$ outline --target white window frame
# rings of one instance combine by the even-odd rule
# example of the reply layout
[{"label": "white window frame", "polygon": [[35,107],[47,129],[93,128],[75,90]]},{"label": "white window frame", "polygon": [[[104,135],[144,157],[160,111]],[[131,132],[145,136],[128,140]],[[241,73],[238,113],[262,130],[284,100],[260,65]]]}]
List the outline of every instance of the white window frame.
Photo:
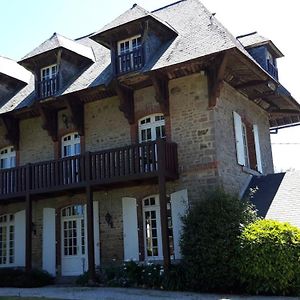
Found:
[{"label": "white window frame", "polygon": [[[142,65],[141,66],[139,59],[138,62],[135,61],[135,55],[137,54],[132,51],[137,50],[141,48],[142,44],[142,39],[141,35],[136,35],[129,38],[120,41],[119,40],[117,44],[118,60],[118,72],[120,73],[124,73],[135,70],[139,69]],[[125,47],[126,42],[128,46],[129,47]],[[122,50],[122,45],[124,45],[124,48]],[[139,38],[139,42],[138,44],[138,40]],[[134,42],[135,40],[135,44],[134,46]],[[136,62],[137,64],[135,65]]]},{"label": "white window frame", "polygon": [[0,149],[0,169],[7,169],[16,167],[16,151],[15,151],[13,146],[7,146],[7,147]]},{"label": "white window frame", "polygon": [[[133,41],[139,39],[137,38],[141,38],[141,35],[137,35],[133,36],[129,38],[122,40],[118,41],[118,55],[119,55],[123,54],[128,53],[134,50],[133,43]],[[121,51],[121,45],[125,43],[128,42],[129,44],[129,46],[128,51]],[[138,47],[135,47],[136,49],[140,47],[141,47],[141,42]]]},{"label": "white window frame", "polygon": [[[80,155],[81,151],[81,149],[80,136],[78,132],[74,132],[64,135],[61,139],[61,156],[62,158],[67,157],[78,155]],[[66,147],[70,147],[70,151],[68,155],[67,150],[65,151]]]},{"label": "white window frame", "polygon": [[[157,195],[152,195],[145,197],[142,201],[143,222],[144,234],[144,238],[145,260],[147,261],[158,260],[162,260],[163,258],[162,245],[161,222],[160,202],[159,195],[155,194]],[[154,211],[156,215],[155,222],[156,220],[157,240],[157,245],[158,255],[152,256],[154,255],[148,255],[147,250],[147,236],[148,238],[147,231],[153,229],[151,225],[149,229],[146,228],[146,213],[149,212],[150,213]],[[167,204],[168,216],[168,229],[171,234],[168,238],[169,238],[169,244],[170,250],[171,258],[174,258],[174,251],[173,228],[172,219],[171,204],[169,200]],[[151,200],[155,200],[154,204],[151,204]],[[148,205],[145,204],[148,199]]]},{"label": "white window frame", "polygon": [[[166,139],[164,138],[166,137],[165,130],[165,119],[164,115],[160,113],[161,114],[155,114],[149,115],[140,119],[138,122],[138,129],[139,143],[143,142],[154,141],[158,138]],[[151,135],[151,138],[145,138],[147,139],[142,138],[142,136],[143,130],[147,136],[147,134],[148,129]],[[159,128],[160,133],[161,137],[157,137],[157,128]],[[158,120],[156,119],[161,118]]]},{"label": "white window frame", "polygon": [[[41,81],[47,80],[51,79],[56,76],[58,72],[58,68],[57,64],[54,64],[41,68]],[[43,72],[45,71],[45,73],[48,69],[49,71],[49,75],[44,76]],[[54,70],[55,68],[55,72]]]},{"label": "white window frame", "polygon": [[[1,227],[0,244],[1,252],[4,250],[4,249],[2,249],[4,243],[5,247],[5,253],[1,253],[1,254],[0,261],[0,267],[14,266],[15,262],[15,216],[12,214],[5,214],[0,216],[0,229]],[[5,231],[5,240],[2,239],[2,230]],[[2,260],[5,258],[5,262],[4,264]],[[12,228],[12,233],[11,231]]]},{"label": "white window frame", "polygon": [[244,155],[245,167],[250,168],[249,149],[248,146],[247,132],[247,128],[245,124],[245,123],[242,122],[242,129],[243,139]]}]

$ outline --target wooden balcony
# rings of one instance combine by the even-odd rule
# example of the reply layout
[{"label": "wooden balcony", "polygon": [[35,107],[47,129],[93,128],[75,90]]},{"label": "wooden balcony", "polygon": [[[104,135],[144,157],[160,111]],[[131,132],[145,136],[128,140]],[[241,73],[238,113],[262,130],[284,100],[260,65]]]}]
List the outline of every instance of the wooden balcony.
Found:
[{"label": "wooden balcony", "polygon": [[57,93],[59,86],[58,73],[57,75],[49,79],[38,82],[38,95],[39,99],[45,98],[53,96]]},{"label": "wooden balcony", "polygon": [[140,47],[130,52],[124,53],[120,55],[117,56],[117,63],[116,65],[117,69],[116,71],[118,75],[124,74],[129,72],[136,71],[140,69],[144,66],[144,60],[143,47]]},{"label": "wooden balcony", "polygon": [[159,175],[163,174],[167,180],[175,180],[178,176],[177,149],[177,144],[173,143],[169,143],[162,140],[158,140],[154,142],[150,142],[97,152],[88,152],[82,155],[75,156],[54,160],[36,163],[9,169],[0,170],[0,199],[11,199],[25,196],[27,194],[35,195],[83,188],[89,185],[93,187],[98,187],[128,182],[131,181],[139,181],[158,177]]}]

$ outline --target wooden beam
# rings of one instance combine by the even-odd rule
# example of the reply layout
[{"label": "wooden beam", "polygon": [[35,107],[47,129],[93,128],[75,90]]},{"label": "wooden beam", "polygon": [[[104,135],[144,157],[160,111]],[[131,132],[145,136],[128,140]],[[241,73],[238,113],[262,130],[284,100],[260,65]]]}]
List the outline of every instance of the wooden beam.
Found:
[{"label": "wooden beam", "polygon": [[53,142],[56,142],[58,139],[58,122],[57,111],[51,108],[47,108],[43,107],[39,102],[38,106],[37,104],[38,110],[42,119],[42,128],[47,131],[49,136],[52,138]]},{"label": "wooden beam", "polygon": [[120,111],[122,111],[126,119],[128,120],[129,124],[133,124],[135,120],[134,115],[134,94],[133,90],[125,86],[118,83],[118,82],[114,82],[114,87],[118,96],[120,100],[120,103],[119,107]]},{"label": "wooden beam", "polygon": [[228,52],[226,52],[219,55],[218,55],[213,64],[209,67],[207,71],[208,77],[208,81],[209,103],[209,108],[211,108],[215,107],[217,103],[217,99],[220,95],[221,90],[223,86],[226,68],[228,60],[228,56],[229,56]]},{"label": "wooden beam", "polygon": [[164,270],[168,270],[171,264],[170,259],[169,237],[168,228],[168,222],[167,207],[166,184],[166,175],[165,177],[166,167],[165,163],[166,159],[165,146],[165,141],[161,140],[157,140],[158,163],[158,176],[159,196],[160,210],[161,224],[162,246],[164,266]]},{"label": "wooden beam", "polygon": [[71,120],[74,125],[75,129],[78,131],[79,135],[84,135],[84,105],[80,100],[80,99],[74,96],[71,97],[73,98],[69,97],[65,98],[66,104],[71,114]]},{"label": "wooden beam", "polygon": [[300,116],[300,111],[293,110],[287,109],[279,109],[281,110],[272,111],[271,114],[273,116],[282,116],[286,115],[295,116]]},{"label": "wooden beam", "polygon": [[6,133],[5,135],[5,139],[7,140],[14,146],[15,150],[18,150],[19,148],[20,128],[19,130],[19,120],[17,119],[13,116],[8,114],[4,114],[3,116],[2,114],[2,118]]},{"label": "wooden beam", "polygon": [[156,100],[159,104],[162,111],[164,115],[169,115],[169,90],[168,86],[169,78],[165,75],[161,73],[156,72],[152,74],[151,73],[150,77],[155,90],[155,96]]},{"label": "wooden beam", "polygon": [[30,171],[31,167],[29,163],[26,166],[26,194],[25,198],[26,202],[25,217],[25,267],[26,271],[30,271],[32,268],[32,201],[30,195],[30,181],[31,175]]},{"label": "wooden beam", "polygon": [[90,164],[91,160],[90,156],[90,152],[87,152],[85,156],[86,164],[85,162],[86,180],[86,190],[87,212],[87,239],[88,261],[88,267],[89,279],[89,283],[93,284],[95,281],[96,275],[95,266],[94,243],[94,226],[93,203],[93,193],[90,182],[90,173],[91,175]]},{"label": "wooden beam", "polygon": [[240,84],[233,86],[234,88],[238,90],[243,89],[255,87],[262,85],[264,85],[268,84],[268,81],[262,80],[253,80],[251,81],[250,81]]}]

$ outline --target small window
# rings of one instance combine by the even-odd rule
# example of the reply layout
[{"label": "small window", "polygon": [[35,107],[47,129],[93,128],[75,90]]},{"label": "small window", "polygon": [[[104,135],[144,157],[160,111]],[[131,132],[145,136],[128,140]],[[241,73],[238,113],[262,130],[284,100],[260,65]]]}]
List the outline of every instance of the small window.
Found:
[{"label": "small window", "polygon": [[165,120],[164,115],[160,114],[156,114],[156,115],[147,116],[139,121],[139,141],[142,142],[154,141],[157,139],[162,138],[160,139],[165,139],[166,135],[165,130]]},{"label": "small window", "polygon": [[125,40],[119,41],[118,44],[118,52],[117,69],[117,73],[122,74],[120,73],[125,73],[133,71],[140,69],[143,65],[144,64],[143,57],[143,53],[141,36],[139,35],[138,35]]},{"label": "small window", "polygon": [[10,146],[0,150],[0,169],[5,169],[12,168],[16,166],[16,153],[14,149],[14,147]]},{"label": "small window", "polygon": [[58,65],[55,64],[48,66],[41,69],[41,75],[40,73],[41,79],[39,85],[39,89],[40,97],[45,98],[45,97],[49,97],[55,95],[58,89],[57,70],[57,66]]},{"label": "small window", "polygon": [[70,156],[79,155],[81,151],[80,148],[80,138],[79,134],[75,132],[64,136],[62,138],[62,157],[68,157]]}]

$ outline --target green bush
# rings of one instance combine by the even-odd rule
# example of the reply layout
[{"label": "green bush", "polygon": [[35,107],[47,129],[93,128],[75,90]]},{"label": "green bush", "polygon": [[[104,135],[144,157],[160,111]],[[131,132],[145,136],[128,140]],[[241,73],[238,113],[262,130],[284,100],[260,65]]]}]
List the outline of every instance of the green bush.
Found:
[{"label": "green bush", "polygon": [[[173,290],[183,290],[185,286],[185,275],[183,267],[179,264],[171,265],[169,270],[165,273],[162,266],[158,264],[146,263],[148,264],[139,264],[130,260],[130,262],[126,262],[122,265],[118,267],[114,266],[102,268],[98,269],[96,275],[96,283],[106,286],[115,287],[136,287],[151,288]],[[78,285],[85,286],[89,285],[88,278],[88,274],[87,272],[80,276],[79,276],[76,282]]]},{"label": "green bush", "polygon": [[259,293],[280,295],[295,294],[300,292],[300,230],[292,226],[288,223],[282,223],[277,221],[267,220],[260,220],[246,227],[241,236],[240,262],[239,266],[241,271],[241,279],[244,284],[247,291],[251,293]]},{"label": "green bush", "polygon": [[39,287],[52,284],[54,283],[54,279],[49,273],[40,270],[34,269],[28,272],[21,268],[0,268],[0,287],[23,287],[27,288],[34,287]]},{"label": "green bush", "polygon": [[183,256],[183,260],[186,270],[186,278],[189,289],[206,291],[221,292],[228,292],[237,290],[239,274],[236,262],[239,248],[239,237],[244,226],[252,222],[257,219],[256,212],[251,204],[245,201],[241,201],[236,197],[227,194],[222,190],[216,190],[209,194],[206,194],[189,212],[183,219],[183,231],[181,241],[181,248]]}]

